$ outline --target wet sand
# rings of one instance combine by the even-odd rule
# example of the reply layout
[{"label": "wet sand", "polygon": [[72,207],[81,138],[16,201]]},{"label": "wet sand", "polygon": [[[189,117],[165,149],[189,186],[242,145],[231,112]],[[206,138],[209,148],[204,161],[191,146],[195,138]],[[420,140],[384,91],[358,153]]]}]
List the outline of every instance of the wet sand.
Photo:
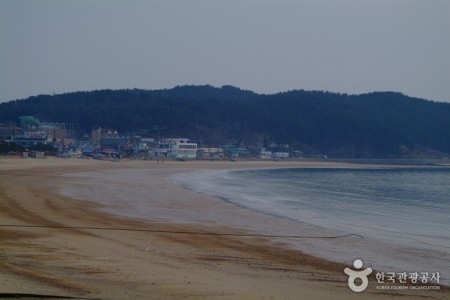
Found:
[{"label": "wet sand", "polygon": [[[343,264],[327,261],[273,244],[262,238],[215,235],[219,233],[246,233],[243,229],[212,226],[208,224],[170,224],[156,220],[137,220],[116,216],[101,210],[100,204],[84,199],[71,199],[58,193],[57,187],[72,184],[69,177],[61,176],[68,173],[137,168],[155,168],[152,198],[169,201],[182,195],[191,199],[192,203],[199,202],[206,196],[173,185],[167,176],[188,170],[294,166],[299,167],[356,167],[356,165],[314,162],[168,162],[164,164],[148,161],[126,161],[116,162],[91,160],[27,159],[22,160],[0,159],[0,257],[0,296],[29,295],[48,295],[96,299],[282,299],[390,299],[397,296],[410,299],[427,297],[439,299],[450,298],[448,288],[437,291],[382,292],[375,289],[373,283],[363,294],[356,294],[349,290]],[[213,234],[186,234],[186,232],[207,233]],[[110,230],[105,228],[118,228],[122,230]],[[21,225],[13,227],[3,225]]]}]

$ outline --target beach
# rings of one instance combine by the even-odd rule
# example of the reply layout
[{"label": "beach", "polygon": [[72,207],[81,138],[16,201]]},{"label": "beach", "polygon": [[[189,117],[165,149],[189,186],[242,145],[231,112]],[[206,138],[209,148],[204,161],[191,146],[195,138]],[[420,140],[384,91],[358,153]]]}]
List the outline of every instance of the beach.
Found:
[{"label": "beach", "polygon": [[[168,161],[159,164],[154,161],[111,161],[68,159],[0,159],[0,295],[27,295],[33,300],[38,295],[69,297],[84,299],[289,299],[360,299],[361,295],[350,290],[343,270],[347,265],[318,258],[270,241],[267,237],[251,235],[245,227],[219,225],[200,217],[210,211],[220,211],[220,215],[232,215],[243,218],[249,217],[248,213],[233,206],[175,184],[169,177],[174,175],[198,170],[296,167],[339,168],[368,168],[372,166],[326,162],[292,162],[256,161],[184,162]],[[94,199],[96,182],[88,175],[94,173],[126,174],[130,170],[146,170],[152,178],[146,185],[152,192],[147,197],[157,211],[152,218],[119,216]],[[390,299],[396,297],[445,299],[450,297],[448,289],[443,287],[438,291],[421,290],[407,291],[379,291],[372,284],[363,294],[366,299]],[[199,214],[198,222],[174,221],[157,212],[161,208],[173,211],[182,210]],[[93,192],[80,198],[60,191],[88,187]],[[126,176],[119,184],[110,186],[118,188],[117,199],[125,197],[119,193],[121,184],[132,189],[136,181]],[[301,234],[309,234],[307,228]],[[121,209],[127,208],[117,202]]]}]

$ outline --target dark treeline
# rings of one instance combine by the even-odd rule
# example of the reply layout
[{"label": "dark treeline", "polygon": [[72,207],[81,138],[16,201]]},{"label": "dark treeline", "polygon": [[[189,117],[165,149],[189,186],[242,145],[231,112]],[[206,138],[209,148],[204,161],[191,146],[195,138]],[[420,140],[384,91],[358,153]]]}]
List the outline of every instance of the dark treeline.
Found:
[{"label": "dark treeline", "polygon": [[79,133],[90,133],[91,129],[99,126],[116,129],[120,132],[141,132],[145,128],[152,135],[188,137],[203,144],[240,143],[246,145],[258,143],[265,144],[272,142],[289,144],[307,153],[320,153],[335,157],[373,158],[408,157],[450,152],[450,104],[435,102],[408,97],[399,93],[381,92],[357,95],[350,95],[316,91],[293,91],[269,95],[262,95],[229,86],[218,88],[207,86],[184,86],[166,90],[106,90],[70,93],[58,95],[43,95],[0,104],[0,123],[17,122],[20,115],[31,115],[43,121],[71,123]]}]

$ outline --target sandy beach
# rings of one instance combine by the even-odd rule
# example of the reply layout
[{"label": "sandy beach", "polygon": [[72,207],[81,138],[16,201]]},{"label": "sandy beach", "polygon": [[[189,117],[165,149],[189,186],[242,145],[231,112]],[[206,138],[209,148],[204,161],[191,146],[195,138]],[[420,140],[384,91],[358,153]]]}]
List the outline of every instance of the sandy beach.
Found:
[{"label": "sandy beach", "polygon": [[[160,165],[153,161],[109,161],[70,159],[0,159],[0,298],[16,298],[20,296],[36,299],[43,296],[82,299],[309,299],[390,299],[394,298],[421,299],[425,298],[444,299],[450,298],[449,289],[444,287],[439,291],[379,291],[372,285],[360,295],[349,290],[343,269],[348,265],[325,260],[271,243],[266,238],[246,236],[245,228],[217,226],[210,224],[172,224],[162,220],[149,220],[125,218],[109,213],[92,199],[76,199],[60,194],[60,187],[89,184],[78,177],[76,181],[66,174],[110,170],[116,172],[127,169],[151,169],[153,179],[148,183],[153,191],[149,198],[159,204],[185,210],[196,210],[202,205],[220,205],[207,197],[176,185],[167,177],[182,172],[209,169],[265,168],[282,167],[358,167],[362,166],[328,162],[166,162]],[[219,208],[230,214],[240,214],[238,208],[224,205]],[[190,200],[183,206],[174,200],[182,198]],[[219,235],[232,233],[236,235]]]}]

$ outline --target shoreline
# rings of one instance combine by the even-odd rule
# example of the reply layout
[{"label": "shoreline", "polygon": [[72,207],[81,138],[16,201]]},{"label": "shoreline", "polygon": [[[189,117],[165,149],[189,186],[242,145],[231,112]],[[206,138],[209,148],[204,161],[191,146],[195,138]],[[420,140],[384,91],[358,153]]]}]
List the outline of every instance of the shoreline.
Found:
[{"label": "shoreline", "polygon": [[[109,299],[126,299],[131,297],[182,298],[228,298],[243,299],[269,297],[282,298],[304,296],[313,299],[358,299],[359,295],[349,291],[343,271],[344,265],[271,244],[265,238],[178,234],[174,232],[189,231],[211,233],[212,228],[205,225],[170,224],[159,222],[145,222],[120,217],[99,211],[100,205],[86,200],[75,200],[59,195],[54,186],[68,184],[67,178],[61,175],[73,172],[92,172],[104,170],[136,169],[153,168],[160,178],[167,178],[167,168],[177,173],[193,168],[233,168],[271,166],[283,167],[279,162],[249,163],[238,162],[213,163],[168,162],[159,166],[152,162],[121,162],[117,163],[97,161],[44,160],[40,162],[0,163],[1,188],[0,217],[2,223],[47,226],[70,226],[74,228],[16,228],[0,227],[1,252],[0,293],[27,293],[81,296]],[[122,232],[87,229],[102,226],[130,228],[149,228],[154,232]],[[441,297],[450,295],[445,287],[438,292],[417,291],[401,293],[400,295]],[[379,299],[391,297],[395,294],[370,288],[363,295],[369,299]],[[214,227],[214,232],[243,232],[237,228]],[[329,163],[319,164],[315,163],[300,164],[319,167],[344,166],[341,164]],[[166,179],[163,193],[174,189]],[[155,197],[161,197],[161,191],[155,191]],[[196,198],[207,197],[198,194]]]}]

